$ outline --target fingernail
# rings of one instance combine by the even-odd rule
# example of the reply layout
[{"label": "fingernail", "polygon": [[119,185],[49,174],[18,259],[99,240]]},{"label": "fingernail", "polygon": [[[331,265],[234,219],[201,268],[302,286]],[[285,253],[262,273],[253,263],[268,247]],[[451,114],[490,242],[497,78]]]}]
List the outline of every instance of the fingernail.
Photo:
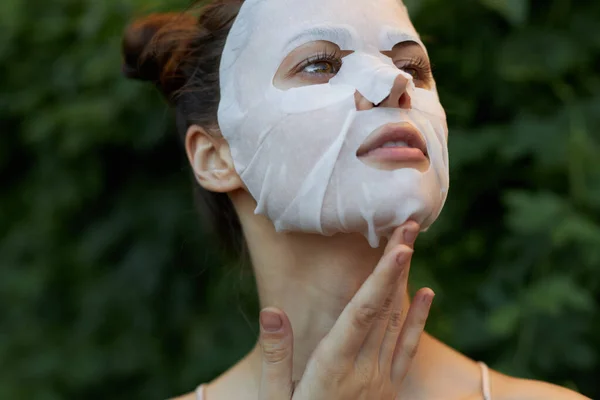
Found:
[{"label": "fingernail", "polygon": [[430,293],[432,294],[428,294],[424,296],[423,295],[422,302],[427,305],[431,305],[432,302],[434,297],[435,297],[435,293]]},{"label": "fingernail", "polygon": [[406,263],[409,259],[412,253],[409,251],[404,250],[397,255],[396,259],[397,263],[401,265]]},{"label": "fingernail", "polygon": [[404,238],[406,245],[410,246],[414,245],[415,242],[419,232],[417,228],[413,226],[411,226],[406,229],[404,233]]},{"label": "fingernail", "polygon": [[260,323],[264,330],[268,332],[276,332],[281,329],[283,323],[281,317],[276,313],[268,311],[261,311],[260,316]]}]

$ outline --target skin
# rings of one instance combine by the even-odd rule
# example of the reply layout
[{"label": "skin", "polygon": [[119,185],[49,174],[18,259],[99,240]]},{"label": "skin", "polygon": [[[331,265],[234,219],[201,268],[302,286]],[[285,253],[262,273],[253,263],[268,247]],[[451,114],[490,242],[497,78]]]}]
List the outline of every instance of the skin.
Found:
[{"label": "skin", "polygon": [[[410,303],[406,289],[413,244],[420,227],[412,221],[397,229],[385,248],[372,249],[360,234],[340,234],[329,237],[299,233],[277,233],[267,217],[253,214],[256,204],[235,171],[228,144],[214,127],[191,126],[187,133],[186,152],[199,184],[209,191],[228,193],[240,218],[254,268],[261,305],[268,307],[261,315],[262,319],[280,316],[284,326],[272,334],[262,328],[260,342],[241,361],[208,385],[205,393],[208,400],[245,399],[290,399],[291,382],[297,382],[294,399],[330,399],[355,398],[356,390],[363,390],[364,398],[397,399],[481,399],[481,373],[476,363],[425,333],[421,334],[433,294],[430,289],[421,289]],[[329,65],[314,65],[299,71],[293,68],[301,61],[324,50],[340,52],[340,57],[346,55],[329,42],[312,42],[297,49],[284,60],[274,79],[274,84],[282,89],[326,82],[336,73]],[[516,379],[491,370],[492,399],[496,400],[521,399],[585,399],[581,395],[553,385],[535,381]],[[413,75],[417,84],[425,87],[434,83],[427,71],[430,62],[420,45],[410,43],[394,48],[390,55],[398,67]],[[377,107],[409,108],[410,100],[405,97],[406,79],[398,77],[389,97]],[[357,92],[355,98],[358,111],[376,107]],[[420,57],[426,61],[421,72],[405,62]],[[376,311],[368,318],[360,311],[363,304],[371,304]],[[408,253],[408,259],[400,263],[394,261],[399,253]],[[368,164],[375,168],[390,168],[368,160]],[[419,167],[400,163],[393,168]],[[180,399],[195,399],[191,392]]]}]

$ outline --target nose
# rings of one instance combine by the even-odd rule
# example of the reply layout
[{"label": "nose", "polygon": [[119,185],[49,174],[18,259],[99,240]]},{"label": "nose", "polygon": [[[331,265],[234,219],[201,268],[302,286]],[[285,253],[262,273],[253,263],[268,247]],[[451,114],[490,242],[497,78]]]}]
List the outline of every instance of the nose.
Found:
[{"label": "nose", "polygon": [[411,109],[411,99],[406,90],[409,82],[409,79],[402,75],[398,75],[395,79],[389,95],[380,103],[375,105],[367,99],[358,91],[355,92],[355,101],[357,110],[362,111],[377,107],[382,107],[406,109]]}]

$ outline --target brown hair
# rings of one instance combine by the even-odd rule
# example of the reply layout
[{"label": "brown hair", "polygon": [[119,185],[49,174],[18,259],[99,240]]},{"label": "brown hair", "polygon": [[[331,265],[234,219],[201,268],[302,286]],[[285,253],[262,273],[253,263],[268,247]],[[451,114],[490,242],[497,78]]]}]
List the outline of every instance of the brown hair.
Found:
[{"label": "brown hair", "polygon": [[[227,36],[244,0],[214,0],[199,10],[199,14],[195,15],[189,10],[183,13],[154,14],[135,21],[126,28],[122,41],[123,63],[122,72],[128,78],[152,82],[156,85],[164,97],[175,110],[177,130],[180,137],[184,142],[188,127],[195,124],[208,128],[217,127],[217,110],[220,99],[219,82],[219,68],[221,56]],[[243,248],[243,238],[238,217],[227,194],[208,192],[196,184],[196,188],[198,207],[204,219],[209,221],[213,230],[220,236],[227,250],[236,251],[239,255]]]}]

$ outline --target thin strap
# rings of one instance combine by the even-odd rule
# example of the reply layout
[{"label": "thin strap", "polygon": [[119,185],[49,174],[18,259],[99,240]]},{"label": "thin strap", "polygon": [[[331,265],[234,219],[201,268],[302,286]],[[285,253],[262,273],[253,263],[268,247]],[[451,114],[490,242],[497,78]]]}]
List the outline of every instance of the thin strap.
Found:
[{"label": "thin strap", "polygon": [[491,393],[490,383],[489,370],[488,366],[484,363],[482,362],[478,362],[479,365],[481,370],[481,375],[483,400],[492,400]]},{"label": "thin strap", "polygon": [[196,394],[196,400],[205,400],[204,395],[205,390],[204,389],[204,385],[201,385],[197,387],[195,392]]}]

